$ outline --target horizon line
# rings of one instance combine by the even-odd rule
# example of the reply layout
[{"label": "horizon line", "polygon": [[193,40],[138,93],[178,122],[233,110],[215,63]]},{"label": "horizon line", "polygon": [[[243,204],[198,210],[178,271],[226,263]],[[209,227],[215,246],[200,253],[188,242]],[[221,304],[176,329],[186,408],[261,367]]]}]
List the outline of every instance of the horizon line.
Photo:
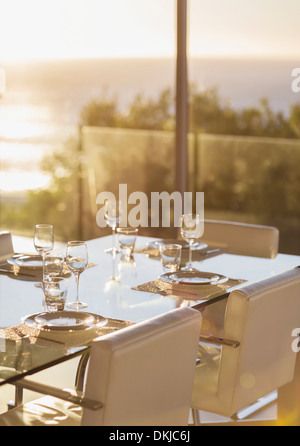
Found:
[{"label": "horizon line", "polygon": [[[87,60],[85,61],[114,60],[176,60],[176,55],[156,56],[137,56],[130,55],[126,56],[76,56],[40,57],[24,57],[16,58],[0,57],[0,63],[4,63],[49,62],[55,62],[78,61]],[[299,55],[288,55],[246,54],[247,55],[239,54],[230,54],[226,55],[222,54],[204,54],[202,55],[188,55],[187,60],[203,59],[236,60],[252,60],[277,61],[293,61],[299,59]]]}]

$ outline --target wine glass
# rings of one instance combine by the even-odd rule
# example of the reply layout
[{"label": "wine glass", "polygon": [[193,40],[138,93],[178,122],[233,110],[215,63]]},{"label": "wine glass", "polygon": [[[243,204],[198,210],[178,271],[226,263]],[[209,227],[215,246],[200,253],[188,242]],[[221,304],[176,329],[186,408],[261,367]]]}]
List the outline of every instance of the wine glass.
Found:
[{"label": "wine glass", "polygon": [[202,235],[203,229],[203,220],[199,214],[184,214],[181,218],[181,235],[184,239],[189,245],[189,262],[187,267],[182,270],[189,271],[194,271],[192,264],[192,246],[195,241]]},{"label": "wine glass", "polygon": [[105,218],[108,224],[112,229],[112,248],[106,250],[105,252],[112,253],[118,253],[119,251],[115,246],[115,237],[117,225],[120,223],[122,212],[121,202],[119,201],[111,200],[113,201],[108,201],[106,205],[106,209]]},{"label": "wine glass", "polygon": [[[46,224],[39,224],[35,226],[34,235],[34,245],[37,252],[42,256],[43,262],[43,280],[45,275],[45,260],[46,254],[52,251],[54,247],[54,230],[52,225]],[[38,287],[42,287],[42,282],[35,285]]]},{"label": "wine glass", "polygon": [[71,303],[67,304],[67,307],[73,309],[78,310],[82,308],[86,308],[88,305],[79,301],[79,278],[81,273],[87,268],[88,262],[88,252],[86,243],[82,241],[70,241],[67,245],[66,259],[66,263],[68,267],[72,272],[76,278],[77,290],[77,296],[76,301]]}]

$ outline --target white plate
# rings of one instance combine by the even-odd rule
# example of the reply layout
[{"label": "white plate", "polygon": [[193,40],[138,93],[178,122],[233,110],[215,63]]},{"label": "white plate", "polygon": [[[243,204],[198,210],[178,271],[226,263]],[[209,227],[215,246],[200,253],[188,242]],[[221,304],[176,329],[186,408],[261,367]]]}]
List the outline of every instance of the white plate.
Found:
[{"label": "white plate", "polygon": [[[159,248],[160,245],[165,244],[177,244],[182,246],[182,248],[189,248],[189,244],[185,241],[184,240],[162,239],[163,240],[159,240],[152,242],[150,242],[148,246],[154,248]],[[207,244],[200,242],[194,242],[192,245],[192,249],[195,250],[202,250],[207,248],[208,246]]]},{"label": "white plate", "polygon": [[17,255],[8,259],[7,261],[9,264],[16,265],[22,268],[38,269],[42,269],[43,265],[42,256],[36,255]]},{"label": "white plate", "polygon": [[189,285],[193,285],[197,286],[202,285],[210,286],[215,285],[226,282],[228,279],[224,276],[217,274],[205,272],[197,271],[180,271],[176,273],[167,273],[160,276],[160,279],[168,283],[174,284]]},{"label": "white plate", "polygon": [[99,327],[105,325],[108,321],[103,317],[95,314],[87,313],[82,313],[74,311],[60,311],[58,312],[46,312],[32,315],[27,317],[24,321],[27,325],[32,326],[39,329],[45,330],[64,331],[68,331],[87,330],[92,328]]}]

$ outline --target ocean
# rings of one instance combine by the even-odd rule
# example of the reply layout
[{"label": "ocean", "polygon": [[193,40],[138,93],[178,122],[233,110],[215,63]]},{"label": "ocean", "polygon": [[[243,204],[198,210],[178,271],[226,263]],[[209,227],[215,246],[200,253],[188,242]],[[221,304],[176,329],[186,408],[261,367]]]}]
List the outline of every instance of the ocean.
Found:
[{"label": "ocean", "polygon": [[[43,156],[55,147],[62,147],[65,140],[76,131],[82,108],[93,99],[116,99],[121,109],[125,109],[135,96],[140,93],[147,97],[157,97],[162,90],[168,88],[175,89],[176,64],[174,59],[102,59],[92,60],[33,61],[20,63],[0,61],[0,66],[6,73],[6,91],[0,99],[0,192],[5,193],[46,187],[50,179],[40,172],[39,164]],[[272,109],[288,115],[292,104],[300,102],[300,93],[294,93],[291,88],[293,69],[300,66],[300,62],[295,60],[231,59],[196,58],[189,61],[188,74],[190,83],[195,85],[197,89],[217,88],[220,98],[236,109],[258,105],[259,100],[264,97],[268,99]]]}]

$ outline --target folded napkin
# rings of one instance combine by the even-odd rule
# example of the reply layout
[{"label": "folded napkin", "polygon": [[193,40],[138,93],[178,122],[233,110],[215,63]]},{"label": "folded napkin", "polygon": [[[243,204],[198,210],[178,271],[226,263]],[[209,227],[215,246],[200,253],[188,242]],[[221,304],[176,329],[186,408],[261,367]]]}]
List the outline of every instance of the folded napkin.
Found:
[{"label": "folded napkin", "polygon": [[4,262],[14,254],[12,239],[11,233],[6,231],[2,232],[0,232],[0,263]]},{"label": "folded napkin", "polygon": [[134,253],[143,254],[145,254],[154,257],[158,257],[160,256],[160,252],[158,248],[150,247],[151,246],[147,246],[142,248],[136,249],[138,248],[134,249]]},{"label": "folded napkin", "polygon": [[134,290],[147,292],[159,294],[163,296],[173,297],[178,298],[182,298],[186,300],[207,300],[207,299],[219,296],[225,293],[226,291],[238,286],[246,282],[245,280],[237,279],[233,279],[229,278],[226,282],[215,285],[187,285],[178,283],[174,284],[167,283],[160,279],[143,284],[132,288]]},{"label": "folded napkin", "polygon": [[0,274],[7,275],[7,276],[17,280],[21,280],[38,282],[42,280],[42,274],[41,270],[37,270],[25,268],[21,268],[15,265],[6,264],[2,264],[0,267]]}]

